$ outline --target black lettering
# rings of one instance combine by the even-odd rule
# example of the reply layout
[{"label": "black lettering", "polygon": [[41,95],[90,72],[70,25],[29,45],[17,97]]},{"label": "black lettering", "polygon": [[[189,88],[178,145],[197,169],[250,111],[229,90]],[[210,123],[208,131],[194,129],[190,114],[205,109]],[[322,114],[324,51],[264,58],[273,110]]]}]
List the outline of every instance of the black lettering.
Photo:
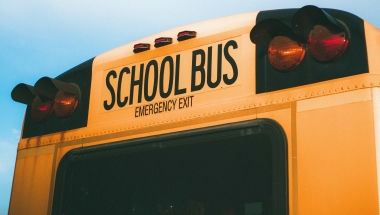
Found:
[{"label": "black lettering", "polygon": [[140,116],[144,116],[145,114],[145,106],[141,106],[139,112],[140,110],[139,115]]},{"label": "black lettering", "polygon": [[[144,85],[144,97],[147,102],[151,101],[155,98],[157,90],[158,74],[158,64],[156,60],[151,60],[148,64],[146,69]],[[148,90],[149,86],[149,82],[148,84],[149,78],[150,69],[153,65],[153,72],[154,76],[153,81],[153,87],[151,95],[150,96]]]},{"label": "black lettering", "polygon": [[168,111],[171,111],[172,109],[172,107],[173,103],[172,105],[173,101],[172,100],[168,100],[170,101],[167,101],[168,105]]},{"label": "black lettering", "polygon": [[167,102],[163,102],[163,111],[166,112],[167,112],[168,108],[168,103]]},{"label": "black lettering", "polygon": [[[205,61],[205,54],[204,50],[200,49],[198,50],[193,51],[192,58],[192,65],[191,84],[191,90],[192,92],[197,91],[203,88],[205,81],[205,71],[204,67]],[[200,76],[200,82],[197,86],[196,83],[196,73],[199,72]],[[197,60],[197,55],[200,55],[201,60],[199,64],[197,66],[196,58]]]},{"label": "black lettering", "polygon": [[[160,74],[160,94],[161,98],[166,98],[170,96],[172,90],[173,84],[173,75],[174,71],[173,64],[173,60],[171,56],[168,56],[164,58],[161,65]],[[166,92],[164,92],[164,78],[165,64],[168,63],[169,65],[169,77],[168,88]]]},{"label": "black lettering", "polygon": [[188,107],[192,107],[192,100],[194,96],[189,96],[187,97],[179,98],[179,106],[178,104],[179,109],[188,108]]},{"label": "black lettering", "polygon": [[208,56],[207,73],[207,85],[211,88],[215,88],[220,84],[221,80],[221,76],[222,70],[221,72],[222,58],[222,44],[219,44],[218,46],[218,50],[217,69],[217,76],[215,82],[212,82],[212,47],[209,47],[208,50]]},{"label": "black lettering", "polygon": [[151,103],[149,106],[149,115],[152,114],[153,114],[153,105]]},{"label": "black lettering", "polygon": [[237,80],[238,76],[238,70],[237,65],[235,61],[231,56],[228,51],[229,47],[232,46],[234,50],[235,49],[239,47],[238,46],[236,42],[237,41],[231,40],[227,42],[224,48],[224,55],[226,59],[231,65],[233,71],[233,75],[232,78],[229,79],[226,74],[223,75],[223,79],[225,84],[230,85],[234,83]]},{"label": "black lettering", "polygon": [[136,86],[140,87],[138,89],[138,103],[141,103],[142,89],[142,83],[144,68],[144,64],[141,64],[140,67],[140,75],[139,79],[135,80],[135,66],[132,67],[130,90],[129,105],[133,104],[134,87]]},{"label": "black lettering", "polygon": [[174,99],[173,102],[173,110],[175,110],[177,99]]},{"label": "black lettering", "polygon": [[183,108],[182,103],[183,98],[179,98],[179,109],[182,109]]},{"label": "black lettering", "polygon": [[180,55],[178,55],[180,54],[176,55],[176,62],[175,79],[175,88],[174,95],[178,95],[186,93],[186,88],[179,89],[179,83],[180,73],[179,75],[180,69]]},{"label": "black lettering", "polygon": [[159,111],[162,112],[163,112],[163,105],[162,101],[159,105]]},{"label": "black lettering", "polygon": [[141,107],[136,107],[135,110],[135,117],[139,117],[139,113],[138,115],[140,108]]},{"label": "black lettering", "polygon": [[146,105],[144,106],[145,110],[144,115],[147,116],[145,115],[149,115],[149,109],[148,105]]},{"label": "black lettering", "polygon": [[154,103],[154,114],[160,113],[159,112],[159,108],[158,110],[159,103]]},{"label": "black lettering", "polygon": [[120,97],[121,95],[121,91],[123,75],[124,73],[128,74],[130,73],[130,69],[128,67],[124,67],[121,71],[119,75],[118,83],[117,94],[117,103],[119,107],[123,107],[127,104],[128,100],[128,99],[127,95],[122,102]]},{"label": "black lettering", "polygon": [[192,100],[194,96],[189,96],[189,106],[192,107]]},{"label": "black lettering", "polygon": [[106,85],[109,91],[111,96],[111,100],[110,104],[108,104],[106,99],[103,103],[103,105],[105,110],[111,110],[113,107],[115,103],[115,92],[113,87],[110,82],[111,75],[114,78],[118,77],[117,76],[116,72],[113,70],[109,72],[106,77]]}]

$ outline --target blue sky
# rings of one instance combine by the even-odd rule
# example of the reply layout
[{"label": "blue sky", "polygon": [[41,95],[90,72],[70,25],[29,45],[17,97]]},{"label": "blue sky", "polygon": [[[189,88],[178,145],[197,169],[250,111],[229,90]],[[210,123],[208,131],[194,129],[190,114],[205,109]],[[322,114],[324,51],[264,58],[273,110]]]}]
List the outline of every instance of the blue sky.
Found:
[{"label": "blue sky", "polygon": [[1,101],[0,110],[0,145],[0,215],[7,214],[17,145],[25,109],[25,105],[14,102],[10,96],[11,90],[19,83],[26,83],[32,85],[40,78],[44,76],[54,77],[67,70],[101,53],[129,42],[173,27],[209,19],[246,12],[268,9],[297,8],[310,4],[321,7],[332,8],[348,11],[361,17],[380,28],[380,17],[378,13],[380,6],[380,0],[355,1],[351,0],[341,1],[329,1],[325,0],[315,1],[297,0],[289,1],[267,0],[263,1],[243,0],[222,0],[216,1],[194,0],[190,1],[166,0],[157,1],[149,0],[132,1],[128,0],[109,0],[105,1],[77,0],[56,1],[38,0],[31,1],[23,0],[2,0],[0,10],[0,97]]}]

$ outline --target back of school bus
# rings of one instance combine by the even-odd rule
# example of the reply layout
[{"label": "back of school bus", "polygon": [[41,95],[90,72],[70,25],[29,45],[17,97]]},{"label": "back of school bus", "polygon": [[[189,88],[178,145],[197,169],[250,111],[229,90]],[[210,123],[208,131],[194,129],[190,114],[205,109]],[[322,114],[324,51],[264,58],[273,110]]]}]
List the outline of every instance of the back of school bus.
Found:
[{"label": "back of school bus", "polygon": [[290,9],[254,12],[216,19],[171,29],[125,45],[95,57],[54,78],[42,77],[34,85],[18,84],[12,92],[12,99],[27,105],[22,135],[18,148],[10,205],[9,214],[79,214],[182,215],[327,214],[379,214],[378,162],[380,101],[380,63],[377,59],[380,46],[380,31],[363,20],[343,11],[306,6],[300,9]]}]

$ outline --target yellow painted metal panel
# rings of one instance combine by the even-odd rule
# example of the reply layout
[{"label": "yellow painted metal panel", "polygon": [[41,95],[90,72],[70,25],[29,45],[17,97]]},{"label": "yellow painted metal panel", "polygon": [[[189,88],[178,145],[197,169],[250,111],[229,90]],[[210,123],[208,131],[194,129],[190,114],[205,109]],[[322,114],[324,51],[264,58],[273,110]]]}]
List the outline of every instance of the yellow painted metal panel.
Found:
[{"label": "yellow painted metal panel", "polygon": [[49,196],[52,173],[53,154],[45,154],[26,157],[17,159],[16,164],[12,191],[11,202],[9,210],[9,214],[47,214],[49,203]]},{"label": "yellow painted metal panel", "polygon": [[305,110],[297,113],[298,177],[298,192],[299,214],[378,214],[377,176],[373,119],[372,101],[362,101],[338,105],[333,105],[325,108]]}]

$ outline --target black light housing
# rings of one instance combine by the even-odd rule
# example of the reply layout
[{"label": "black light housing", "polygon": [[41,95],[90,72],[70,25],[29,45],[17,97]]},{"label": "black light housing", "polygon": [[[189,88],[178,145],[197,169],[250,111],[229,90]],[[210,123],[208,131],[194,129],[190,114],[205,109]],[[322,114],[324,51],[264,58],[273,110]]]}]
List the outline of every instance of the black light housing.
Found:
[{"label": "black light housing", "polygon": [[312,30],[315,25],[322,25],[327,27],[335,31],[340,31],[349,30],[347,29],[342,29],[342,24],[339,24],[335,18],[334,18],[329,14],[323,10],[317,7],[312,5],[308,5],[303,7],[296,12],[293,17],[291,22],[291,26],[294,32],[304,38],[308,38],[309,36],[310,31]]},{"label": "black light housing", "polygon": [[272,39],[277,36],[286,36],[290,38],[295,40],[304,42],[304,41],[301,37],[294,33],[292,29],[287,25],[283,22],[279,20],[270,18],[261,21],[254,26],[250,33],[250,37],[251,41],[257,45],[267,48]]},{"label": "black light housing", "polygon": [[56,95],[57,94],[59,90],[61,90],[65,92],[76,96],[79,101],[80,99],[80,90],[78,86],[76,84],[68,83],[58,80],[47,77],[43,77],[37,81],[34,87],[34,89],[37,94],[52,100],[55,99]]},{"label": "black light housing", "polygon": [[25,115],[22,134],[22,138],[28,138],[70,130],[87,126],[88,121],[89,101],[92,78],[92,69],[94,57],[72,68],[53,79],[48,77],[44,77],[37,81],[35,85],[19,84],[14,88],[11,94],[12,99],[16,101],[27,105]]},{"label": "black light housing", "polygon": [[[347,12],[333,9],[321,9],[315,6],[309,5],[299,9],[286,9],[262,11],[258,13],[256,20],[256,24],[252,29],[250,33],[250,38],[252,42],[256,43],[256,93],[262,93],[294,87],[368,72],[368,66],[365,35],[364,30],[364,20],[354,15]],[[299,65],[293,64],[302,59],[302,47],[297,47],[296,42],[289,39],[295,39],[304,44],[305,53],[302,61]],[[298,49],[298,54],[288,58],[286,55]],[[287,46],[294,47],[282,52],[277,51]],[[271,47],[275,47],[271,51],[269,45],[272,41]],[[271,58],[276,59],[283,59],[273,61]]]},{"label": "black light housing", "polygon": [[47,121],[54,109],[54,111],[59,118],[66,118],[72,114],[75,110],[77,106],[80,99],[81,95],[79,87],[75,84],[68,83],[58,80],[47,77],[43,77],[37,81],[34,87],[26,84],[18,84],[12,91],[11,95],[12,99],[18,102],[32,106],[31,107],[31,115],[34,121],[38,123],[43,123]]},{"label": "black light housing", "polygon": [[31,105],[34,99],[37,95],[33,87],[33,86],[28,85],[26,84],[20,83],[12,90],[11,95],[11,96],[14,101],[22,103],[27,105]]}]

